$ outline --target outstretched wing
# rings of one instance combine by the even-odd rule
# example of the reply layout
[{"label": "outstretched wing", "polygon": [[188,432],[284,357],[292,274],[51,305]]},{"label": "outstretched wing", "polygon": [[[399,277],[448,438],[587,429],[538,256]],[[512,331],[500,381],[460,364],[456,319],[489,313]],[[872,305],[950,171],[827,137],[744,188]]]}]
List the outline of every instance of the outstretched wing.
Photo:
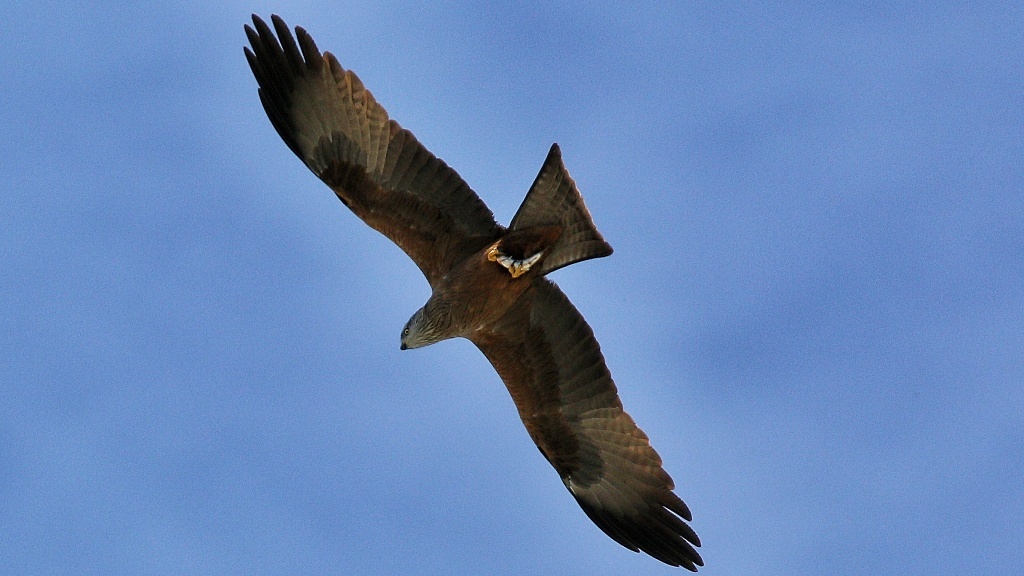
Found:
[{"label": "outstretched wing", "polygon": [[668,564],[694,570],[703,563],[694,546],[701,545],[694,531],[683,521],[691,519],[690,510],[673,491],[675,485],[646,436],[623,409],[614,384],[591,328],[563,293],[551,282],[541,277],[490,330],[479,333],[471,339],[487,357],[508,387],[528,432],[588,516],[608,535],[631,550],[642,551]]},{"label": "outstretched wing", "polygon": [[457,262],[500,236],[504,229],[495,222],[492,213],[456,172],[424,148],[409,131],[401,128],[365,88],[354,73],[343,69],[331,53],[321,54],[311,37],[300,27],[295,28],[298,44],[281,17],[271,16],[276,35],[264,21],[253,14],[254,28],[244,27],[252,48],[244,51],[260,87],[259,96],[272,123],[289,148],[362,220],[391,239],[413,259],[432,286]]}]

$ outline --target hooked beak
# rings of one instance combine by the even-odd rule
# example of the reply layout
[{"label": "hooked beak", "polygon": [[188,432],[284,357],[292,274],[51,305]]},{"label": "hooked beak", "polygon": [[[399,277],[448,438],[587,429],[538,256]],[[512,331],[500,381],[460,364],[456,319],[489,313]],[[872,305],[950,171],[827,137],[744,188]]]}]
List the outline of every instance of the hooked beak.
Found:
[{"label": "hooked beak", "polygon": [[400,350],[405,350],[408,348],[406,344],[403,341],[400,346]]}]

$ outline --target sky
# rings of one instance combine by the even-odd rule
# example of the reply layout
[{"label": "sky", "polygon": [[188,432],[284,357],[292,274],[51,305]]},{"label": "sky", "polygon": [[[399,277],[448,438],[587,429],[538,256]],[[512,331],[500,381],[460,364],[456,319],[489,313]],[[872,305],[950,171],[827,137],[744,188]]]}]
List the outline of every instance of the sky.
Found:
[{"label": "sky", "polygon": [[0,573],[26,575],[683,574],[616,544],[590,523],[529,439],[499,378],[469,341],[454,340],[416,351],[399,351],[399,330],[430,294],[426,281],[399,249],[350,214],[278,139],[259,103],[242,50],[249,15],[279,13],[354,70],[395,119],[459,173],[507,224],[555,141],[614,255],[552,274],[594,328],[628,412],[649,435],[693,514],[707,574],[1024,574],[1024,11],[1019,2],[955,2],[615,3],[170,2],[19,2],[5,8],[0,58]]}]

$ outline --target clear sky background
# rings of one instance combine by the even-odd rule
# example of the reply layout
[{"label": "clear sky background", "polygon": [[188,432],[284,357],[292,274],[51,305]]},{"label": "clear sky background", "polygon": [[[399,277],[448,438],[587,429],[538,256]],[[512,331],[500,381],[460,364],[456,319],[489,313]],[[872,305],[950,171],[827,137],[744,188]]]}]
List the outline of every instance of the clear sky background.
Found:
[{"label": "clear sky background", "polygon": [[24,575],[681,574],[620,547],[590,523],[529,439],[503,386],[481,354],[464,339],[400,353],[398,332],[430,293],[424,278],[399,249],[354,217],[283,145],[264,114],[242,51],[249,14],[279,12],[355,71],[394,117],[457,170],[507,224],[555,140],[614,254],[552,275],[593,325],[627,409],[650,436],[693,514],[708,574],[1024,574],[1024,36],[1024,13],[1019,2],[819,3],[548,3],[172,2],[19,2],[4,8],[0,64],[0,573]]}]

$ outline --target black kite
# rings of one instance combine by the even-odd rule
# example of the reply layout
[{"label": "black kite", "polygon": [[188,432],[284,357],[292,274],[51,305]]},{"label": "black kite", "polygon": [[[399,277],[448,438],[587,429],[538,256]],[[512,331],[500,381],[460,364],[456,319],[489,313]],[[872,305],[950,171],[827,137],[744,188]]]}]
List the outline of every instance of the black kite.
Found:
[{"label": "black kite", "polygon": [[590,519],[614,540],[633,551],[643,551],[665,563],[694,570],[703,563],[694,547],[701,543],[687,523],[692,517],[648,439],[624,410],[592,330],[563,293],[544,275],[574,262],[610,255],[612,250],[598,231],[562,161],[558,145],[553,145],[540,172],[508,228],[496,223],[490,210],[453,170],[433,155],[387,114],[353,72],[344,70],[331,53],[322,54],[303,28],[295,28],[298,44],[281,18],[271,17],[275,31],[254,14],[254,28],[244,27],[252,48],[244,50],[259,85],[259,96],[270,120],[289,148],[361,219],[393,241],[412,258],[430,283],[433,294],[402,330],[401,348],[416,348],[454,337],[468,338],[484,353],[506,385],[530,436]]}]

